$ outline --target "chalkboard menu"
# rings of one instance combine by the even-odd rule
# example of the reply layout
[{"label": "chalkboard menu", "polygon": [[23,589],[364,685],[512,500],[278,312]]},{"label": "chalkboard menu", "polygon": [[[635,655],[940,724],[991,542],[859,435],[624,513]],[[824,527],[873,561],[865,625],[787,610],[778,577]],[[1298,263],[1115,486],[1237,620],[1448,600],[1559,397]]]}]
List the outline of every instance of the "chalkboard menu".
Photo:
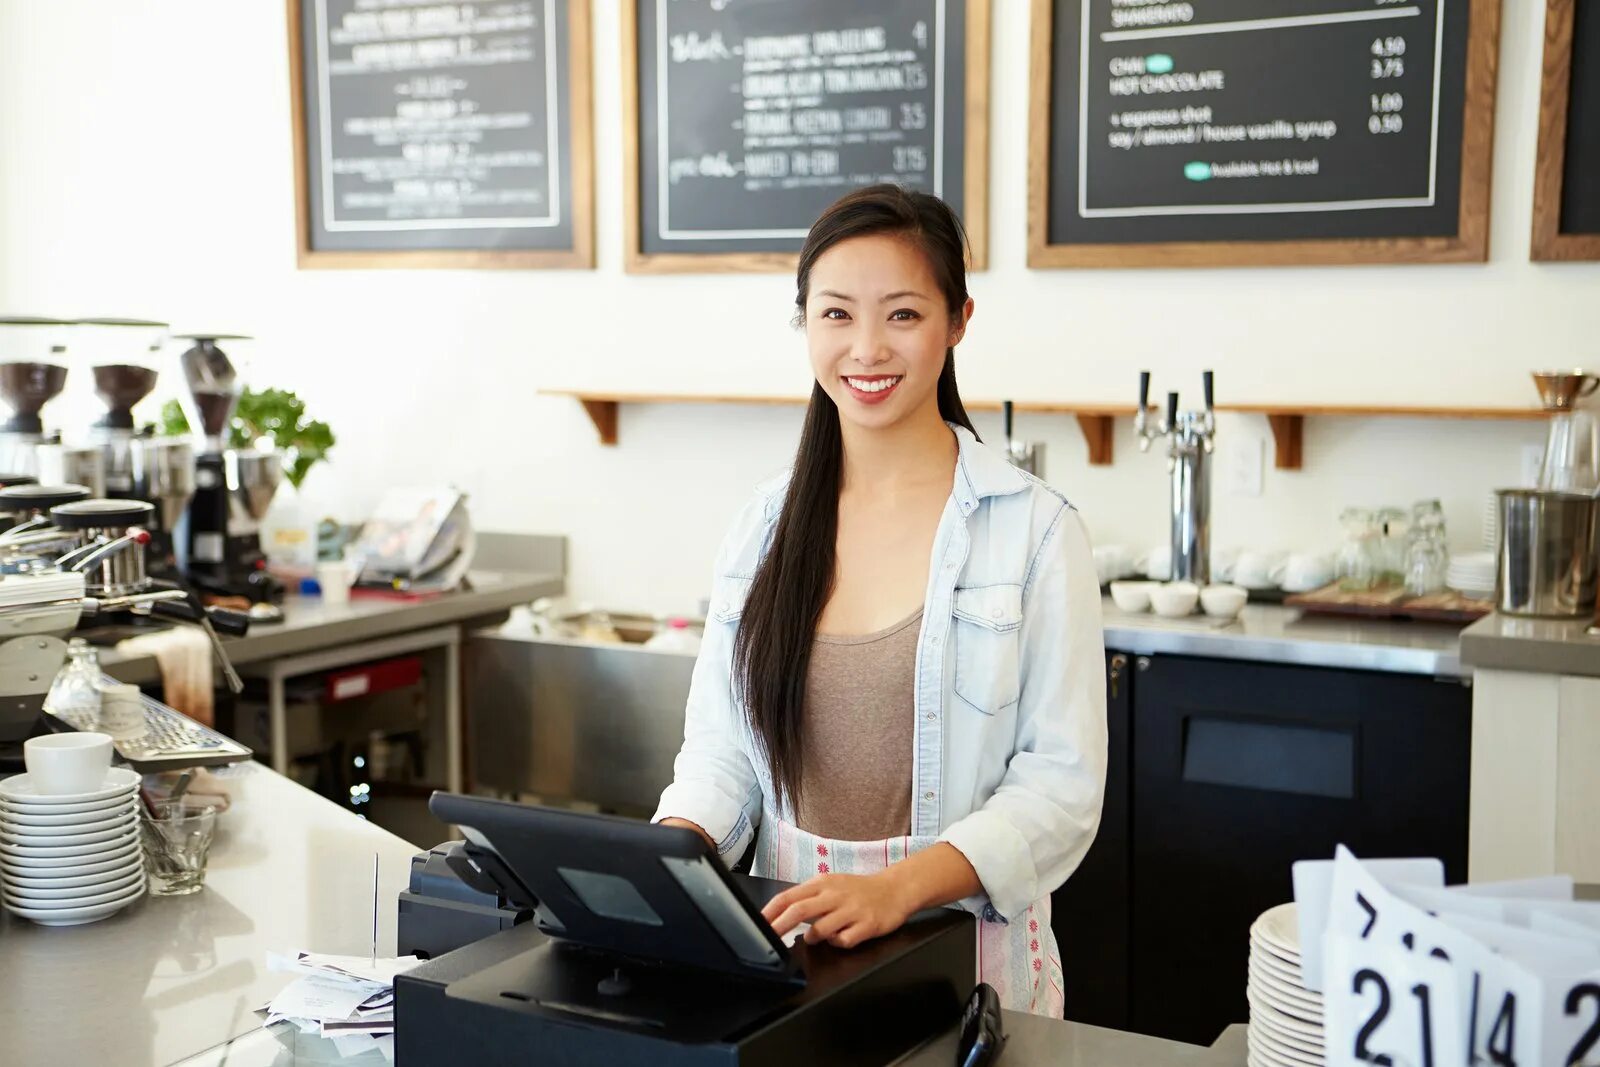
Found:
[{"label": "chalkboard menu", "polygon": [[1156,266],[1462,260],[1485,260],[1498,0],[1035,0],[1030,154],[1030,264],[1034,266]]},{"label": "chalkboard menu", "polygon": [[1600,6],[1590,0],[1547,0],[1543,77],[1535,187],[1532,255],[1537,260],[1600,260]]},{"label": "chalkboard menu", "polygon": [[943,197],[962,217],[972,242],[974,267],[983,265],[986,218],[988,0],[624,0],[625,84],[628,270],[791,270],[808,228],[828,205],[854,187],[890,181]]},{"label": "chalkboard menu", "polygon": [[313,267],[585,267],[593,265],[592,168],[588,0],[506,0],[444,4],[434,0],[288,0],[295,123],[296,175],[300,264]]}]

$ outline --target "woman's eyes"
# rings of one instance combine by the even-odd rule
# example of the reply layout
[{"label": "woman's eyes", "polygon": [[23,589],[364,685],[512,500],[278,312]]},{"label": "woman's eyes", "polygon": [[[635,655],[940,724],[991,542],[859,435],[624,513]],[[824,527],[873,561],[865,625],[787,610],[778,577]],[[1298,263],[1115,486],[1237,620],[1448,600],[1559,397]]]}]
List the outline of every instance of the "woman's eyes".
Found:
[{"label": "woman's eyes", "polygon": [[[920,314],[909,308],[901,308],[891,313],[889,317],[891,321],[910,322],[921,318]],[[846,321],[849,317],[845,309],[835,307],[826,309],[820,315],[821,319],[836,321]]]}]

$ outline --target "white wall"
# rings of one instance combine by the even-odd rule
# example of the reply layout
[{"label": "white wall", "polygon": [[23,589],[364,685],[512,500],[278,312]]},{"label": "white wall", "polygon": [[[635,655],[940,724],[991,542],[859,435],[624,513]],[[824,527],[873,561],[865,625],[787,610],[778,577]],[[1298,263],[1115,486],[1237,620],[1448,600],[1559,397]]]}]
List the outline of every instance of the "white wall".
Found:
[{"label": "white wall", "polygon": [[[536,397],[540,386],[611,386],[679,392],[801,393],[808,387],[802,341],[788,326],[793,281],[781,276],[635,278],[622,273],[618,2],[594,0],[599,269],[591,272],[367,272],[295,270],[286,31],[280,0],[0,0],[0,313],[148,316],[260,336],[256,381],[298,389],[341,436],[334,464],[313,475],[310,488],[338,514],[357,516],[388,483],[453,480],[471,492],[481,526],[570,534],[574,591],[620,605],[673,610],[699,598],[720,531],[753,482],[786,461],[797,435],[799,409],[683,406],[624,409],[619,448],[601,448],[576,402]],[[1530,367],[1596,363],[1600,265],[1537,265],[1527,262],[1542,0],[1506,0],[1501,52],[1491,262],[1485,265],[1203,271],[1037,272],[1024,268],[1028,13],[1026,0],[994,0],[990,271],[971,279],[979,310],[959,359],[967,396],[1130,401],[1140,367],[1197,401],[1201,367],[1215,367],[1221,399],[1483,405],[1532,403]],[[1543,437],[1537,424],[1328,419],[1307,421],[1304,471],[1273,471],[1264,419],[1224,417],[1221,434],[1234,448],[1267,437],[1266,494],[1246,499],[1218,490],[1214,508],[1217,543],[1307,547],[1336,542],[1340,506],[1441,496],[1458,543],[1473,544],[1488,491],[1519,479],[1524,448]],[[1162,461],[1133,451],[1129,423],[1119,422],[1117,464],[1090,468],[1074,422],[1032,418],[1022,428],[1048,444],[1048,476],[1078,502],[1098,540],[1144,545],[1164,540]]]}]

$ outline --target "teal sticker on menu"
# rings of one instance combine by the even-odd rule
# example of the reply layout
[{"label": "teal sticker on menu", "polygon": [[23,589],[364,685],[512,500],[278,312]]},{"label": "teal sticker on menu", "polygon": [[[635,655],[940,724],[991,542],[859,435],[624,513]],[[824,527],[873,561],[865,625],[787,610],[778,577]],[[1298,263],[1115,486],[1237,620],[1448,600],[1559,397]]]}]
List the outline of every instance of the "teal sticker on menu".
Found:
[{"label": "teal sticker on menu", "polygon": [[1174,61],[1170,55],[1157,53],[1147,56],[1145,62],[1147,72],[1155,74],[1165,74],[1171,72],[1174,67]]},{"label": "teal sticker on menu", "polygon": [[1189,180],[1197,182],[1208,180],[1212,175],[1212,167],[1206,162],[1190,162],[1184,165],[1184,176]]}]

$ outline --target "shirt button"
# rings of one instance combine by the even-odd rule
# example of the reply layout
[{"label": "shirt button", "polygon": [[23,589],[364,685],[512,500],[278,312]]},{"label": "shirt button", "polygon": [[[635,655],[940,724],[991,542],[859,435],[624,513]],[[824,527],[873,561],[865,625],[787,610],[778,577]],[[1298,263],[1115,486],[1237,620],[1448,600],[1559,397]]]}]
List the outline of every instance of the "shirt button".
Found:
[{"label": "shirt button", "polygon": [[1002,608],[994,608],[991,613],[992,617],[997,620],[1002,618],[1004,613]]},{"label": "shirt button", "polygon": [[937,713],[931,711],[926,713],[925,718],[930,721],[936,720],[937,716]]},{"label": "shirt button", "polygon": [[932,790],[924,793],[924,800],[931,801],[935,799],[935,794]]}]

